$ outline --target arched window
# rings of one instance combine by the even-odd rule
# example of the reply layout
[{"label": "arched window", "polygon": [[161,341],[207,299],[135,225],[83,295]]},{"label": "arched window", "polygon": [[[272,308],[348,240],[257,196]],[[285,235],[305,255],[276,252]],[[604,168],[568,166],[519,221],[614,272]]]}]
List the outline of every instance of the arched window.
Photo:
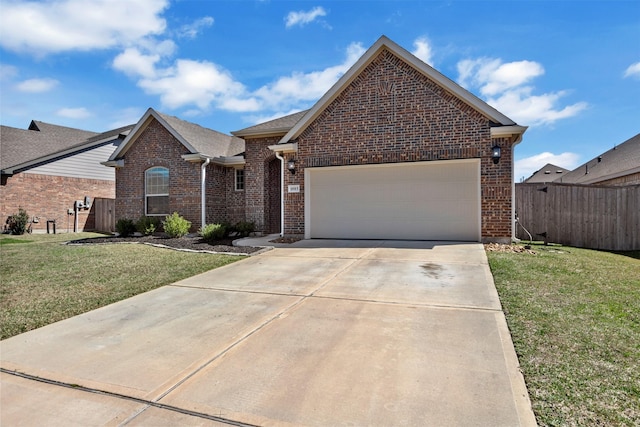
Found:
[{"label": "arched window", "polygon": [[153,167],[145,171],[145,215],[150,216],[160,216],[169,214],[169,169],[162,167]]}]

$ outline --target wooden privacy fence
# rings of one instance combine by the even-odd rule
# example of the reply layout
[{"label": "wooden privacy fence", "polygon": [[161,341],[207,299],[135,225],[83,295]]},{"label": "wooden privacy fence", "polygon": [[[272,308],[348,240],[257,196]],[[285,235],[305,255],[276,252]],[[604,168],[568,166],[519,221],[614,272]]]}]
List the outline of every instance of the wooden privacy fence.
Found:
[{"label": "wooden privacy fence", "polygon": [[[608,250],[640,250],[640,185],[617,187],[603,187],[569,184],[522,184],[516,184],[515,199],[516,211],[520,224],[532,234],[534,240],[543,240],[570,246]],[[525,240],[530,239],[522,227],[516,226],[516,237]]]},{"label": "wooden privacy fence", "polygon": [[115,199],[101,198],[96,198],[93,203],[92,208],[94,210],[95,218],[95,227],[96,231],[107,232],[111,232],[115,231]]}]

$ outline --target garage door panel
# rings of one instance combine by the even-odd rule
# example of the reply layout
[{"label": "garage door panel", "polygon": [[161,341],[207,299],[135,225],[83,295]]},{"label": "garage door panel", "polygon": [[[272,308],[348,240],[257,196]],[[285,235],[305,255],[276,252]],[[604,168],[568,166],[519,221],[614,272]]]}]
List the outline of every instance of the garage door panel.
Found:
[{"label": "garage door panel", "polygon": [[479,240],[480,228],[479,160],[463,161],[428,162],[321,168],[306,168],[305,173],[306,188],[305,207],[307,237],[317,238],[399,239],[450,240]]}]

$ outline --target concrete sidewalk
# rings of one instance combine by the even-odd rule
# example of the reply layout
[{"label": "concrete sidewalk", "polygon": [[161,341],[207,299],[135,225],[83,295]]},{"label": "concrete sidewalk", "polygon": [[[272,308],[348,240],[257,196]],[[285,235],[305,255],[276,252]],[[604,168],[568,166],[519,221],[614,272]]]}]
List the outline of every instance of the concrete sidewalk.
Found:
[{"label": "concrete sidewalk", "polygon": [[182,281],[1,342],[0,425],[304,425],[486,425],[497,426],[536,425],[482,245],[427,242],[353,241],[300,241]]}]

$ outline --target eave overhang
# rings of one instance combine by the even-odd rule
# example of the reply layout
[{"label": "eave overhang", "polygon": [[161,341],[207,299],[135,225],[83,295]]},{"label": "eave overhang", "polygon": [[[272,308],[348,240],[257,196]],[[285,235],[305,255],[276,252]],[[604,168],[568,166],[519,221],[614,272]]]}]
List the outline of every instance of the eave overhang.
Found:
[{"label": "eave overhang", "polygon": [[523,135],[528,128],[527,126],[512,125],[508,126],[501,126],[491,127],[491,138],[512,138],[514,146],[515,145],[522,141]]},{"label": "eave overhang", "polygon": [[124,159],[120,159],[118,160],[111,160],[103,162],[99,162],[103,165],[109,167],[120,168],[124,167]]},{"label": "eave overhang", "polygon": [[288,153],[296,153],[298,150],[298,144],[296,143],[287,143],[285,144],[280,144],[272,145],[268,146],[269,149],[275,152]]},{"label": "eave overhang", "polygon": [[235,167],[244,166],[245,162],[245,158],[242,156],[228,156],[210,157],[199,153],[193,154],[187,154],[181,156],[183,160],[190,162],[199,163],[207,160],[208,159],[213,163],[219,165],[227,167]]},{"label": "eave overhang", "polygon": [[276,137],[280,136],[281,137],[287,133],[292,127],[285,127],[283,128],[278,128],[266,130],[242,131],[232,131],[231,134],[238,137],[249,137],[253,138],[268,137]]}]

